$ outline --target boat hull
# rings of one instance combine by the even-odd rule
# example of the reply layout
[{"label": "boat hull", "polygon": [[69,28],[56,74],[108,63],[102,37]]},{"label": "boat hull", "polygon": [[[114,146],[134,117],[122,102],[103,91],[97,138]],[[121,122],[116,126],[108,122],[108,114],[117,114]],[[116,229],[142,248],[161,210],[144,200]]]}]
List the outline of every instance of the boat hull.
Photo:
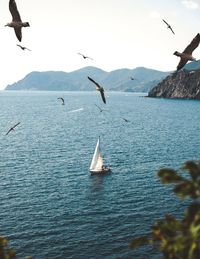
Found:
[{"label": "boat hull", "polygon": [[94,174],[98,175],[96,174],[106,174],[112,171],[110,170],[112,169],[108,168],[100,171],[96,171],[90,170],[90,172],[92,175]]}]

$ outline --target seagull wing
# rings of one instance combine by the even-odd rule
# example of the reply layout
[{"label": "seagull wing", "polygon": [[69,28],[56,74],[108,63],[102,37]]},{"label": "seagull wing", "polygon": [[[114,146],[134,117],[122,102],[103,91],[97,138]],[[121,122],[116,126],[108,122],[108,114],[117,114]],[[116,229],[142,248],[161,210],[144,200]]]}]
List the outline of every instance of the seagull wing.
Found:
[{"label": "seagull wing", "polygon": [[12,127],[13,129],[19,125],[21,123],[19,122]]},{"label": "seagull wing", "polygon": [[22,36],[21,28],[19,26],[18,28],[14,28],[15,33],[18,40],[21,42]]},{"label": "seagull wing", "polygon": [[64,98],[60,97],[56,99],[60,99],[64,105],[64,102],[65,104]]},{"label": "seagull wing", "polygon": [[177,70],[180,70],[183,66],[184,68],[184,66],[188,61],[188,59],[182,59],[182,57],[177,67]]},{"label": "seagull wing", "polygon": [[96,108],[97,107],[101,112],[102,110],[99,106],[95,104]]},{"label": "seagull wing", "polygon": [[186,49],[182,52],[188,54],[192,54],[193,51],[198,47],[200,40],[200,34],[198,33],[188,46],[187,45]]},{"label": "seagull wing", "polygon": [[21,46],[22,45],[17,44],[16,45],[22,49],[24,48]]},{"label": "seagull wing", "polygon": [[103,102],[106,104],[106,101],[104,93],[104,89],[101,87],[100,91]]},{"label": "seagull wing", "polygon": [[20,22],[21,22],[21,18],[19,13],[17,7],[15,0],[10,0],[9,3],[9,9],[11,13],[13,20],[13,21]]},{"label": "seagull wing", "polygon": [[28,50],[30,51],[31,50],[27,48],[20,45],[21,44],[15,44],[23,50],[27,49]]},{"label": "seagull wing", "polygon": [[91,60],[93,60],[93,58],[87,56],[86,58],[87,58]]},{"label": "seagull wing", "polygon": [[80,53],[76,53],[82,56],[83,58],[84,55]]},{"label": "seagull wing", "polygon": [[175,33],[170,25],[169,28],[172,32],[175,36]]},{"label": "seagull wing", "polygon": [[170,25],[163,19],[163,22],[168,26]]},{"label": "seagull wing", "polygon": [[6,134],[4,135],[8,135],[13,129],[14,128],[10,128]]},{"label": "seagull wing", "polygon": [[95,84],[98,90],[102,89],[101,88],[101,86],[94,80],[90,77],[88,75],[88,79]]}]

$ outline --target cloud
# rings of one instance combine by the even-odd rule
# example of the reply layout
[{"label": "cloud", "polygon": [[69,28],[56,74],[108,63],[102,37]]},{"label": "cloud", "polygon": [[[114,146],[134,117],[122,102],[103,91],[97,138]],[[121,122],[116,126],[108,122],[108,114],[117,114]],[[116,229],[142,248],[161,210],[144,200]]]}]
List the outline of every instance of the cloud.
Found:
[{"label": "cloud", "polygon": [[196,1],[190,0],[183,0],[182,3],[183,4],[184,4],[186,8],[195,10],[198,9],[199,9],[199,5]]},{"label": "cloud", "polygon": [[160,13],[156,11],[152,11],[150,14],[150,17],[154,19],[160,19],[161,17]]}]

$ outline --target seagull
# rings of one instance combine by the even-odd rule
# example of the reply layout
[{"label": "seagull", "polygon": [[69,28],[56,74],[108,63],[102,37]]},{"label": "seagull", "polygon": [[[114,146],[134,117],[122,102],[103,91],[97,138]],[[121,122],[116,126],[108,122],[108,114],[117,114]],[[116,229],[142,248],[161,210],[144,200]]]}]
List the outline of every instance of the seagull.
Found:
[{"label": "seagull", "polygon": [[59,99],[62,101],[62,105],[65,105],[65,102],[64,98],[60,97],[56,98]]},{"label": "seagull", "polygon": [[170,25],[163,19],[163,21],[167,26],[167,28],[171,30],[171,31],[175,36],[175,33]]},{"label": "seagull", "polygon": [[21,48],[23,50],[27,50],[32,51],[26,47],[22,46],[18,44],[16,45]]},{"label": "seagull", "polygon": [[181,53],[177,51],[176,50],[173,54],[179,57],[180,57],[180,61],[177,67],[177,71],[181,69],[189,60],[192,61],[196,61],[196,59],[192,56],[192,52],[198,47],[200,40],[200,34],[198,33],[188,46],[187,46],[183,52]]},{"label": "seagull", "polygon": [[78,53],[80,55],[85,59],[89,59],[93,60],[91,57],[83,55],[84,54]]},{"label": "seagull", "polygon": [[102,87],[96,82],[91,78],[88,76],[88,79],[96,85],[96,90],[99,91],[100,91],[101,96],[104,103],[106,104],[106,101],[104,93],[104,88]]},{"label": "seagull", "polygon": [[121,117],[121,119],[122,119],[126,122],[131,122],[125,118]]},{"label": "seagull", "polygon": [[99,110],[101,112],[106,111],[108,110],[102,109],[97,105],[95,103],[95,105]]},{"label": "seagull", "polygon": [[14,128],[18,126],[20,123],[19,121],[17,124],[16,124],[8,130],[8,132],[4,135],[8,135],[11,131],[14,131]]},{"label": "seagull", "polygon": [[10,0],[9,3],[9,9],[11,13],[12,17],[12,22],[6,24],[5,26],[11,27],[14,28],[17,39],[21,42],[22,38],[22,33],[21,31],[22,27],[30,27],[29,23],[27,22],[22,22],[21,19],[20,14],[19,14],[15,0]]},{"label": "seagull", "polygon": [[129,78],[132,80],[138,80],[136,78],[132,77]]}]

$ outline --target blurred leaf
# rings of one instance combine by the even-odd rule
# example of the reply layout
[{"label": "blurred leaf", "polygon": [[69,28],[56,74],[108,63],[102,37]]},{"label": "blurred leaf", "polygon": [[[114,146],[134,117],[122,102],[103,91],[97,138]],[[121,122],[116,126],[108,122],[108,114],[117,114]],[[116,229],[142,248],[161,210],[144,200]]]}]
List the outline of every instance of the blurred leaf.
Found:
[{"label": "blurred leaf", "polygon": [[186,179],[182,178],[184,177],[179,176],[177,172],[175,170],[168,168],[163,168],[158,171],[158,175],[161,179],[161,181],[163,184],[178,183]]},{"label": "blurred leaf", "polygon": [[165,184],[171,184],[175,185],[173,190],[176,195],[182,198],[186,198],[188,197],[193,199],[192,203],[188,207],[183,215],[182,219],[177,219],[173,216],[169,214],[166,215],[164,219],[157,220],[153,225],[151,234],[149,239],[146,237],[137,238],[132,241],[132,248],[142,245],[149,244],[153,245],[163,254],[163,258],[168,259],[200,259],[200,163],[192,161],[186,161],[181,169],[182,170],[187,170],[191,177],[190,179],[180,176],[181,171],[176,171],[172,169],[166,168],[162,169],[158,171],[158,175],[161,179],[161,182]]},{"label": "blurred leaf", "polygon": [[189,205],[185,213],[185,220],[192,222],[196,219],[198,219],[200,215],[200,204],[198,203],[194,203],[190,205]]},{"label": "blurred leaf", "polygon": [[17,258],[16,255],[15,251],[13,249],[9,249],[8,254],[8,258],[11,259],[16,259]]},{"label": "blurred leaf", "polygon": [[183,170],[188,170],[193,180],[198,179],[196,178],[200,176],[200,168],[199,164],[198,164],[193,161],[186,161],[182,167]]},{"label": "blurred leaf", "polygon": [[134,248],[148,244],[149,244],[150,241],[149,240],[146,236],[142,236],[144,237],[141,237],[133,239],[129,245],[130,248],[134,249]]},{"label": "blurred leaf", "polygon": [[8,242],[6,238],[4,237],[0,237],[0,259],[14,259],[18,258],[16,256],[16,254],[14,250],[9,248],[8,246]]},{"label": "blurred leaf", "polygon": [[188,257],[190,259],[200,258],[199,257],[199,251],[198,246],[196,242],[192,242],[192,244],[190,246]]},{"label": "blurred leaf", "polygon": [[176,186],[175,186],[173,190],[175,194],[176,194],[181,198],[185,198],[189,196],[193,196],[194,187],[192,183],[189,181],[184,181],[184,182]]},{"label": "blurred leaf", "polygon": [[7,241],[5,237],[0,236],[0,246],[6,246],[8,242]]},{"label": "blurred leaf", "polygon": [[174,231],[180,231],[182,227],[182,225],[180,221],[176,219],[171,215],[166,215],[165,217],[165,221],[167,224],[168,228],[172,229]]},{"label": "blurred leaf", "polygon": [[188,180],[178,185],[174,188],[174,193],[178,195],[181,198],[185,198],[189,197],[193,199],[196,199],[200,197],[200,182],[196,180],[197,181],[190,181]]}]

